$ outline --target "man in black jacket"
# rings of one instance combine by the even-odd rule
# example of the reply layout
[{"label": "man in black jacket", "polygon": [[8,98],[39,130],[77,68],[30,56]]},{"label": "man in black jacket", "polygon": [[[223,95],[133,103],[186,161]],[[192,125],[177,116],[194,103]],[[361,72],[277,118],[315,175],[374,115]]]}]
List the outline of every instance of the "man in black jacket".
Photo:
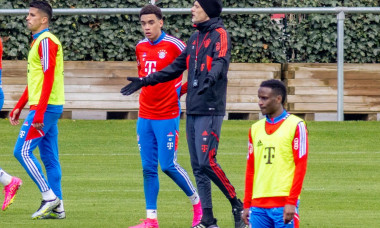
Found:
[{"label": "man in black jacket", "polygon": [[175,79],[188,69],[188,83],[182,86],[187,87],[186,110],[187,117],[186,124],[187,141],[191,159],[191,163],[201,201],[203,212],[202,222],[192,228],[217,228],[212,208],[211,187],[211,179],[231,202],[236,228],[246,227],[241,217],[243,207],[241,201],[237,198],[235,189],[216,160],[219,138],[226,107],[227,73],[230,61],[231,47],[229,34],[225,29],[221,18],[222,4],[221,0],[197,0],[191,9],[192,15],[192,21],[197,29],[188,40],[186,49],[169,66],[158,72],[151,74],[144,78],[127,77],[132,82],[120,90],[123,95],[129,95],[144,86],[153,86],[157,84]]}]

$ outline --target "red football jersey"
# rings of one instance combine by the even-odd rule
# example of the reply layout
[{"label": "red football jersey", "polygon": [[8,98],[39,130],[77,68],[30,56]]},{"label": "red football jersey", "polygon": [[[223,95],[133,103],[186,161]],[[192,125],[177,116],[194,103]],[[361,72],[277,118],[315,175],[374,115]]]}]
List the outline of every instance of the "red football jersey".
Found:
[{"label": "red football jersey", "polygon": [[[139,117],[149,119],[153,119],[157,120],[164,119],[171,119],[177,117],[180,113],[180,91],[182,83],[182,75],[174,80],[152,86],[143,87],[140,94],[139,101],[140,105],[139,112]],[[167,66],[181,54],[185,47],[185,43],[178,39],[172,36],[170,36],[162,32],[162,33],[158,40],[153,42],[150,41],[146,38],[139,42],[136,47],[136,56],[138,67],[138,71],[139,77],[145,77],[150,74],[159,71]]]}]

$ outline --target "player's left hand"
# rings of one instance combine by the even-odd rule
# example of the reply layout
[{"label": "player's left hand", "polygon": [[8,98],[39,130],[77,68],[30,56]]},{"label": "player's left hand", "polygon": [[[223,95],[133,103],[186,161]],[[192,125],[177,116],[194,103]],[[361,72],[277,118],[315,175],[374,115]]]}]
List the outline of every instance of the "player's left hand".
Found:
[{"label": "player's left hand", "polygon": [[44,128],[44,123],[33,123],[32,126],[38,130],[42,130],[43,126]]},{"label": "player's left hand", "polygon": [[202,89],[201,87],[197,94],[200,95],[204,94],[206,90],[214,84],[214,81],[212,77],[208,76],[207,76],[203,82],[203,84]]},{"label": "player's left hand", "polygon": [[283,218],[284,222],[284,224],[287,224],[293,220],[296,210],[296,206],[294,206],[296,205],[286,204],[284,208]]},{"label": "player's left hand", "polygon": [[248,225],[249,225],[249,210],[250,210],[249,208],[245,208],[243,211],[242,216],[242,218],[245,224]]},{"label": "player's left hand", "polygon": [[131,83],[122,88],[120,92],[124,95],[130,95],[132,94],[144,86],[144,83],[143,78],[135,77],[127,77],[127,80],[131,81]]}]

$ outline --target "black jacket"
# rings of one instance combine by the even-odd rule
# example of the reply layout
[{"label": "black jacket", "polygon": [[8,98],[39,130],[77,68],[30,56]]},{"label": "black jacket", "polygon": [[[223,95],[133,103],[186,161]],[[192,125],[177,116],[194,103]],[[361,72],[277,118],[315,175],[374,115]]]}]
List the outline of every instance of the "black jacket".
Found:
[{"label": "black jacket", "polygon": [[[226,105],[227,79],[227,74],[230,61],[231,49],[231,43],[229,34],[225,29],[221,18],[213,18],[205,22],[198,24],[196,27],[198,31],[194,32],[188,40],[186,49],[168,66],[162,70],[148,76],[151,84],[173,80],[178,77],[188,68],[188,85],[186,103],[186,111],[188,115],[225,115]],[[211,85],[204,94],[198,96],[197,92],[203,87],[203,83],[207,76],[212,81]]]}]

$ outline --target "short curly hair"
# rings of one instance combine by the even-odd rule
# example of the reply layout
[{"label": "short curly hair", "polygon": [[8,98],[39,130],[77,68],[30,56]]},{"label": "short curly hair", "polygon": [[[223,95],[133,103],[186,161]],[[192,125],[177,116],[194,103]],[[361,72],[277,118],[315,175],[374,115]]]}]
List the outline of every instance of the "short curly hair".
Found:
[{"label": "short curly hair", "polygon": [[260,84],[260,87],[266,87],[271,88],[273,92],[277,95],[281,95],[282,97],[282,105],[284,105],[287,97],[287,91],[286,87],[283,82],[278,80],[272,79],[264,81]]},{"label": "short curly hair", "polygon": [[159,20],[163,19],[163,15],[160,8],[154,5],[148,5],[144,6],[140,11],[139,16],[140,20],[142,15],[151,14],[155,14],[156,16]]}]

